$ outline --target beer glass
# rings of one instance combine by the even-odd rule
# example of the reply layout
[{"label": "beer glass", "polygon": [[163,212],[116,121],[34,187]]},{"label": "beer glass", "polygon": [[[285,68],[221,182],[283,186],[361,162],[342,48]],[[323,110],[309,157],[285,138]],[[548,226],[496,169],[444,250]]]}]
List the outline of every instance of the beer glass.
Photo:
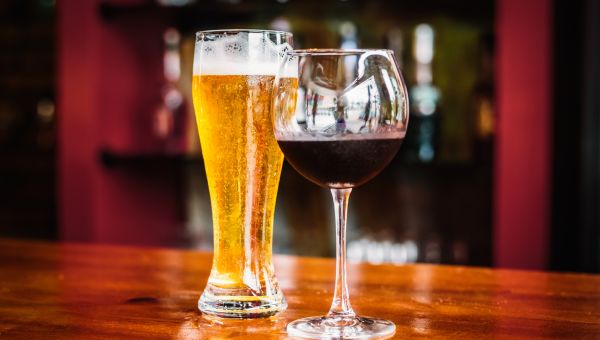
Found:
[{"label": "beer glass", "polygon": [[[395,326],[391,321],[357,315],[351,306],[346,281],[346,220],[348,200],[352,189],[370,181],[389,164],[399,149],[405,136],[408,122],[408,93],[391,50],[300,50],[287,52],[275,81],[273,99],[274,134],[287,160],[295,170],[314,183],[330,190],[334,203],[336,223],[336,276],[334,296],[329,312],[325,316],[311,317],[294,321],[287,326],[289,335],[309,338],[344,339],[362,339],[374,337],[386,337],[394,334]],[[295,73],[298,78],[291,79],[285,74]],[[372,296],[373,303],[386,304]]]},{"label": "beer glass", "polygon": [[245,318],[268,316],[284,310],[287,306],[275,276],[272,261],[272,234],[275,203],[283,157],[274,138],[270,116],[273,81],[284,52],[291,49],[292,34],[286,32],[255,30],[198,31],[196,38],[193,72],[193,100],[211,201],[214,238],[214,255],[210,277],[198,304],[198,308],[205,313],[222,317]]}]

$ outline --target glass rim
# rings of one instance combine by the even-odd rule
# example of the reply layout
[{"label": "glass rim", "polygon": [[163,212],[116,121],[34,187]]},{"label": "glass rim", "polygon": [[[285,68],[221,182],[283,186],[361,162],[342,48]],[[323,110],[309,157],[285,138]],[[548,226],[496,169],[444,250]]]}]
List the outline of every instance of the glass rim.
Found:
[{"label": "glass rim", "polygon": [[287,51],[286,50],[285,54],[291,56],[309,56],[313,55],[318,56],[346,56],[357,55],[372,52],[381,52],[393,54],[393,50],[389,49],[330,49],[312,48],[310,49],[298,49]]},{"label": "glass rim", "polygon": [[236,34],[239,33],[255,33],[272,34],[276,34],[293,36],[293,33],[285,31],[275,30],[251,29],[215,29],[211,30],[200,30],[195,33],[196,37],[206,34],[220,34],[224,35],[228,33]]}]

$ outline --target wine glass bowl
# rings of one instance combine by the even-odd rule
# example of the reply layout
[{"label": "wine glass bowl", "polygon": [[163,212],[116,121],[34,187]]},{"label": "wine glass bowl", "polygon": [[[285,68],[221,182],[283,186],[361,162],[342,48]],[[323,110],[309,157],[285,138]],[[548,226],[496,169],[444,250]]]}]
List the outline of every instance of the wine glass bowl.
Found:
[{"label": "wine glass bowl", "polygon": [[406,133],[408,121],[408,94],[392,51],[386,50],[315,50],[291,50],[285,54],[274,83],[272,110],[275,137],[287,161],[301,174],[309,180],[319,185],[330,189],[334,202],[336,223],[336,277],[334,298],[330,309],[326,316],[305,318],[290,323],[287,328],[289,335],[310,338],[357,338],[386,337],[394,334],[395,326],[391,321],[356,315],[350,304],[346,278],[346,220],[348,199],[352,189],[372,179],[388,165],[399,149]]},{"label": "wine glass bowl", "polygon": [[[288,161],[297,170],[310,180],[322,186],[341,188],[361,185],[373,178],[389,163],[399,148],[406,132],[408,121],[408,99],[407,91],[394,59],[392,50],[297,50],[288,52],[281,65],[274,84],[274,97],[273,104],[275,136]],[[305,166],[299,164],[309,160],[313,165]],[[294,79],[289,76],[297,73],[297,85]]]}]

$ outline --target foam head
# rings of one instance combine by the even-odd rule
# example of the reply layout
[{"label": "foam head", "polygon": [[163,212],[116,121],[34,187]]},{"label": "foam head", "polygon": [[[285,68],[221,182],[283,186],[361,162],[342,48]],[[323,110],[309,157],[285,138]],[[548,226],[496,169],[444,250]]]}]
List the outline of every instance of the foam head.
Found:
[{"label": "foam head", "polygon": [[[279,64],[285,52],[291,49],[290,40],[280,37],[276,39],[282,43],[273,42],[273,34],[285,35],[282,33],[252,31],[240,31],[236,32],[205,32],[198,35],[196,40],[193,75],[270,75],[275,76],[278,70]],[[297,70],[294,70],[283,76],[292,77],[297,77]]]}]

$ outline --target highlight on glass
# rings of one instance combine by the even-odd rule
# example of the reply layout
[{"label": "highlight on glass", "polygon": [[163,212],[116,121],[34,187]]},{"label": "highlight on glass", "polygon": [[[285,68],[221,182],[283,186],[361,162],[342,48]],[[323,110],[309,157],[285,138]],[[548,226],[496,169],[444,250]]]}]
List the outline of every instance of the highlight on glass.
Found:
[{"label": "highlight on glass", "polygon": [[[346,258],[346,220],[348,200],[352,189],[371,180],[389,164],[399,149],[405,136],[408,122],[408,96],[406,87],[391,50],[291,50],[285,55],[275,80],[273,95],[273,121],[275,137],[288,162],[301,174],[310,181],[331,191],[335,210],[336,228],[336,277],[333,301],[327,315],[300,319],[289,324],[287,330],[290,335],[311,338],[364,338],[389,336],[395,332],[395,325],[390,321],[369,317],[358,316],[352,308],[347,285]],[[287,76],[291,74],[297,74],[297,78]]]}]

